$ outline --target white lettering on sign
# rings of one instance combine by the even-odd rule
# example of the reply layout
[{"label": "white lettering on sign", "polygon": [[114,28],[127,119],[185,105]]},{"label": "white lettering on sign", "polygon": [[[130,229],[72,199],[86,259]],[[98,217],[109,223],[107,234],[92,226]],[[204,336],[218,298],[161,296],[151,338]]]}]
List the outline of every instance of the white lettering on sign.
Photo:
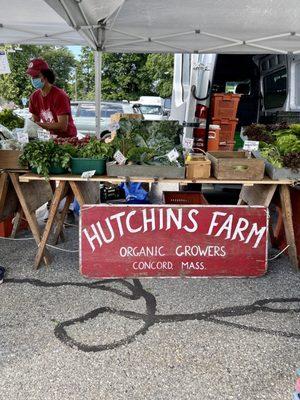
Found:
[{"label": "white lettering on sign", "polygon": [[[125,210],[107,217],[102,222],[98,221],[86,228],[82,231],[86,238],[93,253],[97,244],[100,248],[105,244],[109,244],[128,234],[134,234],[140,232],[144,233],[164,230],[167,231],[174,229],[190,233],[198,231],[200,222],[199,215],[200,210],[192,208],[187,212],[185,222],[183,216],[184,208],[171,208],[165,207],[158,210],[155,208],[146,208],[138,210],[133,210],[126,214]],[[244,217],[234,218],[234,214],[229,214],[225,212],[216,211],[212,213],[210,224],[206,236],[221,237],[231,241],[237,240],[246,244],[253,240],[254,242],[253,248],[257,248],[267,229],[266,225],[260,228],[257,223],[251,223]],[[214,257],[226,257],[226,251],[225,246],[209,246],[203,247],[199,245],[191,246],[183,246],[179,245],[176,249],[176,255]],[[122,248],[122,257],[129,256],[136,256],[135,254],[140,251],[142,256],[143,251],[136,248]],[[139,222],[131,223],[138,217]],[[149,249],[144,252],[149,254]]]},{"label": "white lettering on sign", "polygon": [[226,250],[224,246],[207,246],[203,248],[199,245],[192,245],[194,246],[187,245],[183,246],[181,245],[177,247],[175,251],[176,255],[181,257],[184,256],[191,256],[196,257],[194,256],[211,257],[225,257],[226,255]]},{"label": "white lettering on sign", "polygon": [[200,262],[196,261],[197,262],[181,262],[181,267],[184,271],[184,269],[189,270],[203,270],[205,269],[205,265],[204,262]]},{"label": "white lettering on sign", "polygon": [[250,151],[254,151],[258,150],[259,146],[259,141],[256,141],[246,140],[244,141],[243,150]]},{"label": "white lettering on sign", "polygon": [[164,251],[164,246],[153,246],[147,247],[149,246],[143,247],[133,247],[129,246],[127,247],[121,247],[119,251],[120,256],[123,257],[141,257],[141,256],[145,257],[164,256],[166,255]]},{"label": "white lettering on sign", "polygon": [[173,263],[169,261],[137,261],[132,264],[133,269],[136,270],[172,270],[173,268]]},{"label": "white lettering on sign", "polygon": [[[117,237],[122,237],[125,233],[124,229],[129,233],[133,234],[141,231],[144,233],[149,231],[162,230],[169,230],[174,226],[179,230],[183,229],[185,231],[191,233],[196,232],[198,228],[198,224],[195,218],[199,212],[197,209],[190,209],[187,215],[190,224],[183,224],[183,216],[182,218],[183,209],[181,208],[176,209],[166,208],[160,209],[160,213],[155,213],[155,208],[146,208],[139,211],[132,211],[125,216],[125,212],[121,212],[106,218],[102,227],[100,221],[90,225],[90,229],[83,229],[83,231],[93,252],[94,252],[96,242],[101,248],[104,243],[109,244]],[[132,226],[131,221],[133,217],[137,215],[137,213],[142,213],[142,224],[139,226]],[[116,221],[116,227],[112,223]],[[108,234],[106,233],[108,229]]]},{"label": "white lettering on sign", "polygon": [[[223,222],[217,221],[217,217],[223,217],[227,216],[227,213],[217,211],[213,213],[213,217],[207,234],[209,236],[213,236],[218,237],[224,232],[226,232],[226,240],[235,240],[239,236],[239,240],[244,242],[245,244],[249,243],[251,239],[257,237],[255,244],[251,247],[257,248],[260,242],[266,231],[267,227],[258,228],[257,223],[253,223],[253,224],[247,236],[242,234],[249,226],[249,222],[244,218],[239,218],[239,219],[235,227],[233,229],[233,215],[229,215]],[[215,232],[215,228],[219,228],[216,230]],[[244,226],[241,225],[244,224]]]}]

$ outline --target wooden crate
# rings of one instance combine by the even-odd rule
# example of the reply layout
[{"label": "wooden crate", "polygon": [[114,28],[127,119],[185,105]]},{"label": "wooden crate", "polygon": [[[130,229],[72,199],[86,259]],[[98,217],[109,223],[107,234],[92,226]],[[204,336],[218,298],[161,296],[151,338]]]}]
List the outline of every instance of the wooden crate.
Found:
[{"label": "wooden crate", "polygon": [[29,169],[26,167],[21,167],[19,164],[19,158],[22,153],[21,151],[15,150],[0,150],[0,169]]},{"label": "wooden crate", "polygon": [[200,158],[196,158],[189,161],[185,160],[186,170],[186,178],[189,179],[195,179],[208,178],[210,177],[211,165],[211,161],[207,159],[205,158],[207,157],[198,157]]},{"label": "wooden crate", "polygon": [[222,151],[217,152],[211,152],[207,153],[207,157],[211,160],[212,166],[212,172],[215,178],[219,179],[242,180],[262,180],[264,176],[265,165],[263,160],[252,158],[248,159],[246,152]]},{"label": "wooden crate", "polygon": [[116,113],[112,115],[111,116],[111,123],[117,123],[119,122],[121,118],[132,119],[143,119],[143,118],[142,114],[128,114],[120,113]]}]

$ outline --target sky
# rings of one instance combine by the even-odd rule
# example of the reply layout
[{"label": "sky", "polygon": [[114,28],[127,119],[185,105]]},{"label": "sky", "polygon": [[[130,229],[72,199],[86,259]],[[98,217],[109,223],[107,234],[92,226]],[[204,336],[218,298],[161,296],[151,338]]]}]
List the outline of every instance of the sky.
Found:
[{"label": "sky", "polygon": [[75,59],[79,59],[79,55],[81,50],[81,46],[68,46],[68,47],[74,55],[77,58]]}]

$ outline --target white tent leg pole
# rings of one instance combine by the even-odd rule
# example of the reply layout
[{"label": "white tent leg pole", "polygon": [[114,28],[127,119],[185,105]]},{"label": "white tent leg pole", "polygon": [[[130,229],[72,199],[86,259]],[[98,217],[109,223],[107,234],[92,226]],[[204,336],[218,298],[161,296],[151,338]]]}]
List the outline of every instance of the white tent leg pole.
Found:
[{"label": "white tent leg pole", "polygon": [[102,52],[100,51],[95,51],[94,53],[95,67],[95,105],[96,125],[96,129],[95,131],[97,138],[100,138],[101,130],[101,81],[102,59]]}]

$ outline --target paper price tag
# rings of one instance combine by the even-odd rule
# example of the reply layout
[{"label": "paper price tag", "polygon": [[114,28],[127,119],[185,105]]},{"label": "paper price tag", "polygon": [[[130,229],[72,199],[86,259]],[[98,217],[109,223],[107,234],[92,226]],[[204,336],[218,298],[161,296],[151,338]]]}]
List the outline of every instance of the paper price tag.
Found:
[{"label": "paper price tag", "polygon": [[0,74],[10,74],[11,72],[7,56],[6,52],[2,51],[0,51]]},{"label": "paper price tag", "polygon": [[171,150],[167,155],[167,156],[170,162],[176,161],[179,156],[179,154],[177,150],[175,149]]},{"label": "paper price tag", "polygon": [[244,140],[246,141],[244,141],[243,150],[249,151],[253,151],[258,150],[259,146],[259,141]]},{"label": "paper price tag", "polygon": [[193,148],[194,140],[193,138],[188,138],[184,137],[182,143],[183,148],[187,149],[188,150],[192,149]]},{"label": "paper price tag", "polygon": [[117,163],[121,165],[125,164],[126,160],[127,160],[125,156],[123,155],[121,151],[117,150],[114,155],[113,157],[116,161]]},{"label": "paper price tag", "polygon": [[96,171],[97,170],[89,170],[91,171],[86,171],[81,174],[81,177],[85,179],[88,179],[95,175]]},{"label": "paper price tag", "polygon": [[50,137],[50,133],[46,131],[38,131],[38,139],[42,141],[49,141],[51,136]]},{"label": "paper price tag", "polygon": [[28,143],[29,141],[28,133],[22,132],[18,132],[17,134],[17,138],[18,142],[23,143]]}]

